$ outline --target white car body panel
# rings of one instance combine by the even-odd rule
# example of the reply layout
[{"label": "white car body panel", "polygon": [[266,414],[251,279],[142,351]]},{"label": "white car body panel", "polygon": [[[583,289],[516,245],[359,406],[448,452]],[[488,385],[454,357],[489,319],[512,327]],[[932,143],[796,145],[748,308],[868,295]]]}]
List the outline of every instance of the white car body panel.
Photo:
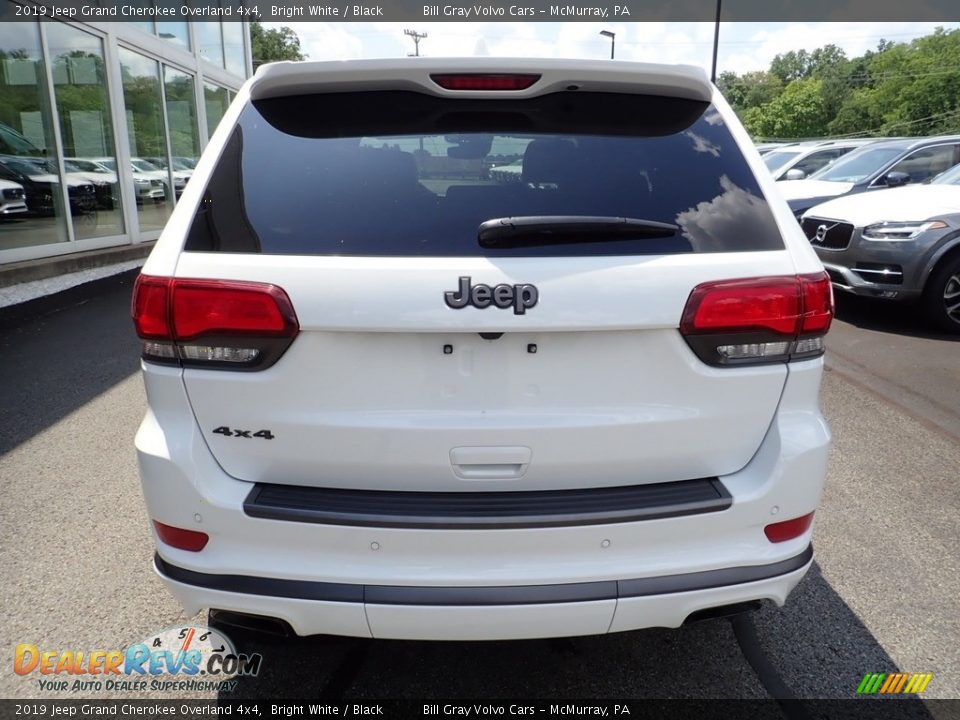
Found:
[{"label": "white car body panel", "polygon": [[854,183],[828,181],[809,179],[791,181],[781,180],[776,183],[777,191],[787,200],[817,197],[826,197],[843,195],[849,192],[853,188]]},{"label": "white car body panel", "polygon": [[839,198],[817,205],[806,212],[812,216],[842,219],[858,228],[885,221],[896,222],[932,219],[940,215],[960,213],[960,185],[913,185],[905,187],[881,190]]},{"label": "white car body panel", "polygon": [[[534,455],[524,477],[509,481],[514,489],[631,484],[727,474],[745,465],[757,448],[774,413],[786,372],[783,365],[719,370],[702,365],[675,331],[686,300],[696,281],[749,276],[757,260],[753,253],[693,254],[635,258],[298,258],[295,267],[284,257],[184,253],[178,266],[177,277],[220,277],[274,282],[284,288],[298,311],[302,333],[278,365],[260,373],[226,373],[188,368],[183,377],[200,424],[209,430],[224,425],[268,427],[278,436],[265,447],[214,435],[208,441],[212,452],[231,475],[249,481],[387,489],[450,490],[457,467],[436,461],[460,446],[514,446],[518,431]],[[536,311],[523,316],[477,310],[454,312],[438,301],[460,273],[489,284],[534,282],[542,295]],[[794,268],[787,252],[765,257],[770,274],[790,274]],[[509,340],[483,341],[476,332],[507,330]],[[386,432],[392,439],[379,455],[368,452]],[[310,385],[289,385],[278,378],[312,376]],[[701,450],[678,459],[677,444],[688,444]],[[465,490],[502,480],[477,478]],[[528,358],[523,350],[529,342],[538,344],[537,354]],[[580,367],[569,365],[576,356],[592,357]],[[447,342],[454,346],[453,356],[441,353]],[[318,468],[317,453],[329,459]]]}]

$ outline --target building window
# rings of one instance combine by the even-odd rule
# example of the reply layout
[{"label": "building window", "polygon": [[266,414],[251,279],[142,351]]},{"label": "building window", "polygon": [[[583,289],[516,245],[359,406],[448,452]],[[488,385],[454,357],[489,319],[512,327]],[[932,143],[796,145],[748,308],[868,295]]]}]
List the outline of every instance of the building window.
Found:
[{"label": "building window", "polygon": [[[165,65],[164,72],[167,118],[169,124],[170,152],[176,165],[178,157],[194,165],[200,154],[198,130],[198,119],[194,80],[192,76]],[[177,184],[178,196],[182,184]]]},{"label": "building window", "polygon": [[[64,158],[64,168],[70,195],[75,240],[123,234],[124,227],[120,189],[117,172],[108,168],[116,163],[114,136],[112,127],[102,41],[93,35],[60,23],[47,23],[46,30],[48,53],[53,77],[55,98]],[[82,194],[80,189],[93,185],[94,198],[74,196]],[[50,162],[52,171],[56,171],[56,165]]]},{"label": "building window", "polygon": [[195,29],[199,51],[201,58],[221,68],[225,67],[222,29],[220,21],[204,21],[195,23]]},{"label": "building window", "polygon": [[208,138],[212,136],[217,126],[224,115],[229,105],[230,100],[228,90],[218,86],[210,84],[204,84],[204,92]]},{"label": "building window", "polygon": [[167,150],[159,63],[122,47],[119,51],[120,58],[127,132],[140,229],[146,231],[162,229],[171,211],[173,203],[173,191],[170,185],[169,174],[147,161],[147,157],[167,157]]},{"label": "building window", "polygon": [[159,37],[166,40],[170,43],[189,51],[191,48],[188,29],[188,23],[185,21],[156,21],[156,32]]},{"label": "building window", "polygon": [[224,47],[225,65],[227,71],[240,77],[247,77],[247,70],[246,53],[244,44],[245,30],[245,24],[238,22],[224,22],[222,26]]},{"label": "building window", "polygon": [[[36,23],[20,22],[0,22],[0,155],[0,214],[0,250],[64,242],[68,240],[62,191],[56,168],[57,161],[49,96],[40,43],[39,27]],[[12,4],[1,0],[6,13],[12,14]],[[52,162],[55,171],[49,171]]]},{"label": "building window", "polygon": [[[191,50],[187,21],[167,21],[148,19],[135,21],[129,21],[129,23],[138,27],[149,33],[157,35],[165,40],[186,50]],[[130,0],[129,4],[136,7],[145,8],[157,7],[158,3],[154,0]],[[179,5],[165,4],[161,2],[160,7],[172,7],[176,9]]]}]

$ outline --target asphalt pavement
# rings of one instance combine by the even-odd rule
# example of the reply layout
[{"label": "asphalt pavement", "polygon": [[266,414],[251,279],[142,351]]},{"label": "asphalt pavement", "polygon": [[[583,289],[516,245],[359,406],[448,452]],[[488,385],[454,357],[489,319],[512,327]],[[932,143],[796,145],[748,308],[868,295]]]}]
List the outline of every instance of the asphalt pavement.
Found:
[{"label": "asphalt pavement", "polygon": [[[916,331],[908,318],[841,302],[841,316],[831,336],[821,404],[835,434],[825,497],[816,517],[814,566],[783,609],[767,606],[753,616],[754,649],[793,693],[802,698],[850,698],[865,672],[933,672],[926,698],[960,698],[960,433],[960,341]],[[22,323],[0,333],[0,581],[0,698],[54,697],[39,688],[36,675],[21,678],[11,671],[15,644],[29,642],[48,649],[115,649],[187,620],[206,622],[206,615],[186,618],[151,570],[152,544],[137,477],[133,437],[146,405],[128,313],[130,280],[126,277],[88,299]],[[771,681],[748,662],[729,621],[719,618],[672,630],[656,629],[608,636],[523,642],[431,643],[312,638],[253,643],[265,657],[258,677],[238,681],[237,697],[409,698],[766,698]]]}]

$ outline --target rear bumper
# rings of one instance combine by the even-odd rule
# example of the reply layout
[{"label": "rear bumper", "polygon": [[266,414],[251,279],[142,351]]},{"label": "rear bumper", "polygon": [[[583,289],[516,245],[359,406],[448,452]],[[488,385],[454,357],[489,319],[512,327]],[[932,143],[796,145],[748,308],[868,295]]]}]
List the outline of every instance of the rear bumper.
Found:
[{"label": "rear bumper", "polygon": [[[762,443],[746,467],[717,479],[729,495],[729,506],[710,512],[543,527],[426,527],[342,524],[249,516],[243,509],[255,485],[229,477],[216,463],[191,415],[179,369],[153,366],[145,376],[149,409],[135,441],[149,518],[173,526],[206,532],[211,540],[201,552],[188,552],[157,542],[159,576],[190,614],[206,607],[282,619],[300,634],[326,633],[381,638],[459,639],[500,639],[593,634],[656,626],[677,627],[694,611],[765,598],[781,604],[808,568],[811,531],[786,542],[770,543],[762,530],[767,524],[804,515],[816,509],[822,490],[830,434],[816,404],[823,359],[792,363],[778,409]],[[282,587],[303,592],[275,592]]]},{"label": "rear bumper", "polygon": [[154,569],[190,613],[209,607],[284,620],[300,635],[329,634],[402,639],[467,640],[544,637],[595,634],[655,626],[676,627],[696,611],[768,598],[781,605],[812,564],[812,545],[798,555],[776,563],[665,576],[554,585],[496,586],[387,586],[301,581],[262,577],[200,573],[180,568],[156,556]]}]

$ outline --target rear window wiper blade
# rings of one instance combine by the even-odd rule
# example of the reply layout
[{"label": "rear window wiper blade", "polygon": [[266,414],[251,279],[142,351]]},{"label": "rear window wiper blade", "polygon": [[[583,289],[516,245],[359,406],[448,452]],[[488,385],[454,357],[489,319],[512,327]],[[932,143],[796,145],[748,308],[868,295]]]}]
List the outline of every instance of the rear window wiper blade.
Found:
[{"label": "rear window wiper blade", "polygon": [[478,227],[478,241],[480,246],[486,248],[509,248],[592,242],[602,242],[671,237],[679,232],[679,226],[672,224],[636,218],[609,216],[578,216],[545,215],[541,216],[522,216],[498,218],[485,221]]}]

